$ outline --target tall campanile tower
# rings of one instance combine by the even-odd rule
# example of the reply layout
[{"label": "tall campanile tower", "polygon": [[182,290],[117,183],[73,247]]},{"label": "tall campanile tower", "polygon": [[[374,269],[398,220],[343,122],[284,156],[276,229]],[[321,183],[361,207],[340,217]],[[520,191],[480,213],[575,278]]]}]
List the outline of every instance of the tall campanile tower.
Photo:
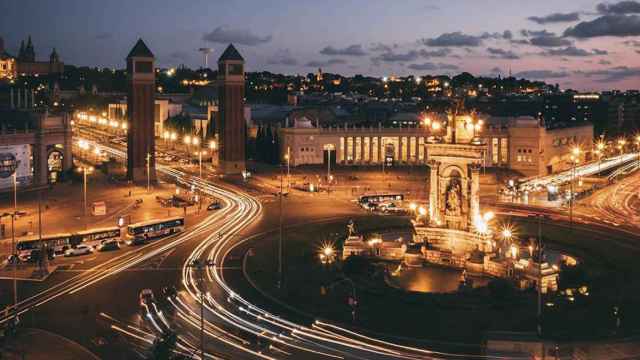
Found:
[{"label": "tall campanile tower", "polygon": [[244,69],[244,60],[235,47],[231,43],[218,60],[218,91],[219,113],[219,140],[220,144],[219,155],[220,170],[225,174],[237,174],[245,171],[245,153],[246,131],[244,115],[244,88],[245,84]]},{"label": "tall campanile tower", "polygon": [[127,175],[129,180],[140,183],[146,182],[148,175],[150,181],[155,181],[156,177],[155,168],[155,144],[154,121],[155,86],[154,55],[140,38],[127,56],[128,91],[127,102],[127,111],[129,120],[127,157]]}]

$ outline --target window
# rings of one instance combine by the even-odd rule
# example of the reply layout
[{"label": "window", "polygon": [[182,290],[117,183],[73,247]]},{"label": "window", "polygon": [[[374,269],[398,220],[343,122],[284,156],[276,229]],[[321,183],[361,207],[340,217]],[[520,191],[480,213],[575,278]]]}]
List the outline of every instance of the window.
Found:
[{"label": "window", "polygon": [[365,137],[363,138],[364,146],[364,152],[363,159],[365,162],[369,162],[370,160],[370,137]]},{"label": "window", "polygon": [[228,72],[227,71],[228,75],[243,75],[243,65],[241,64],[229,64],[227,68]]},{"label": "window", "polygon": [[508,160],[509,150],[508,138],[501,138],[500,141],[500,161],[503,165],[504,164],[508,163],[509,159]]},{"label": "window", "polygon": [[372,157],[371,161],[375,163],[377,163],[379,160],[379,154],[380,150],[378,145],[378,137],[373,137],[371,140],[371,144],[373,152],[372,153]]},{"label": "window", "polygon": [[410,161],[415,162],[416,160],[416,137],[412,137],[411,136],[409,145],[410,153]]},{"label": "window", "polygon": [[353,161],[354,156],[353,141],[353,137],[348,137],[347,140],[347,161]]},{"label": "window", "polygon": [[408,139],[407,137],[402,137],[401,142],[402,140],[402,160],[403,162],[407,162],[408,158],[407,157]]},{"label": "window", "polygon": [[344,157],[345,142],[345,138],[344,137],[340,137],[340,145],[338,154],[337,159],[338,162],[342,162],[345,160]]},{"label": "window", "polygon": [[136,61],[135,64],[135,72],[138,73],[151,73],[153,72],[152,63],[153,62],[147,61]]},{"label": "window", "polygon": [[362,138],[360,137],[356,137],[355,140],[355,157],[354,155],[355,161],[360,161],[361,159],[362,140]]},{"label": "window", "polygon": [[494,165],[498,165],[499,161],[499,138],[493,138],[492,141],[492,148],[491,152],[492,156],[492,164]]},{"label": "window", "polygon": [[424,150],[425,144],[424,137],[419,137],[418,146],[418,160],[420,161],[424,161]]}]

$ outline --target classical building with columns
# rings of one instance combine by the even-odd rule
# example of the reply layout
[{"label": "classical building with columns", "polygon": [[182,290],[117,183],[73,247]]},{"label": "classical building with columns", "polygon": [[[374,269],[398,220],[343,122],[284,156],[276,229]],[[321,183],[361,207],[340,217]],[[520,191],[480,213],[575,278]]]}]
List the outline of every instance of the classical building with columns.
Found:
[{"label": "classical building with columns", "polygon": [[[367,166],[381,166],[384,160],[386,166],[407,166],[426,165],[427,144],[435,137],[443,136],[446,130],[433,131],[424,127],[386,128],[381,126],[363,127],[346,126],[322,128],[314,125],[314,121],[303,116],[289,122],[292,126],[279,129],[280,149],[282,155],[290,153],[290,166],[311,165],[325,165],[329,161],[333,164]],[[548,128],[538,120],[531,117],[486,117],[481,128],[475,135],[486,145],[479,160],[480,166],[512,169],[526,176],[544,175],[567,169],[572,145],[581,145],[586,152],[590,151],[593,140],[593,126],[589,123],[559,128]],[[463,121],[467,116],[458,116]]]}]

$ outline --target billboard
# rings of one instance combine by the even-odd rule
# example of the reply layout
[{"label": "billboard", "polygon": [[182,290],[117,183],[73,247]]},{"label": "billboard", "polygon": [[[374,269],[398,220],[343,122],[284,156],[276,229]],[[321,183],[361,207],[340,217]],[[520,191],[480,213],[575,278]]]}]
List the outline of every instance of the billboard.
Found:
[{"label": "billboard", "polygon": [[12,177],[14,172],[17,172],[17,176],[18,186],[31,185],[33,178],[32,166],[31,161],[32,156],[31,146],[28,144],[23,144],[19,145],[0,146],[0,190],[4,190],[13,186],[13,181]]}]

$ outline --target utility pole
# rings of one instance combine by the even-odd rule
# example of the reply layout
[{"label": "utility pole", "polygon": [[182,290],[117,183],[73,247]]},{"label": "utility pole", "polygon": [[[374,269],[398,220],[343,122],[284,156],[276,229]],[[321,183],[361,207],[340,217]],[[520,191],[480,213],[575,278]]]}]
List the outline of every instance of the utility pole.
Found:
[{"label": "utility pole", "polygon": [[11,215],[12,237],[12,250],[14,254],[13,274],[14,309],[16,312],[17,317],[17,304],[18,300],[17,279],[17,270],[18,254],[15,241],[15,218],[17,211],[17,168],[15,168],[13,176],[14,184],[14,210]]},{"label": "utility pole", "polygon": [[542,228],[542,216],[538,214],[538,269],[539,273],[538,284],[538,292],[537,315],[537,332],[539,337],[542,337],[542,252],[543,244],[541,226]]},{"label": "utility pole", "polygon": [[199,279],[201,288],[200,291],[200,301],[201,305],[200,322],[200,350],[201,354],[200,358],[205,360],[204,351],[204,289],[204,269],[212,266],[216,266],[214,262],[210,260],[203,261],[196,259],[186,266],[197,269],[199,272]]},{"label": "utility pole", "polygon": [[151,192],[150,191],[150,162],[151,154],[149,153],[148,152],[146,157],[147,183],[147,193]]},{"label": "utility pole", "polygon": [[277,287],[281,289],[283,286],[283,224],[283,177],[282,164],[281,167],[280,185],[279,204],[279,230],[278,253],[278,264],[277,275],[278,273]]}]

